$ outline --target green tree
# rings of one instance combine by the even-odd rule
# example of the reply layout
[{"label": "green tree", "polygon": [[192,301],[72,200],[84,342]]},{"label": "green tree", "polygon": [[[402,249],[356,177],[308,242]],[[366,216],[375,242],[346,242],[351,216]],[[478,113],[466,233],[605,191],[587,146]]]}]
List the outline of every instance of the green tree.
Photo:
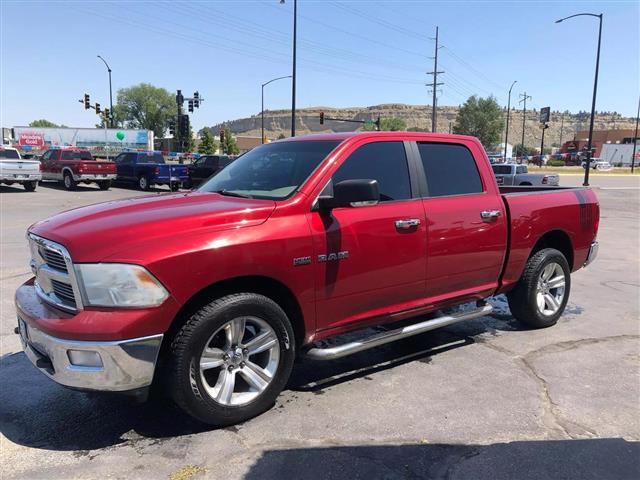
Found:
[{"label": "green tree", "polygon": [[475,136],[479,139],[486,149],[491,149],[499,142],[504,128],[504,122],[502,110],[493,96],[484,98],[473,95],[460,107],[453,129],[453,133]]},{"label": "green tree", "polygon": [[190,124],[189,123],[188,133],[187,131],[187,136],[184,140],[184,152],[190,153],[195,151],[196,146],[192,128]]},{"label": "green tree", "polygon": [[239,154],[239,149],[235,137],[233,137],[231,132],[229,128],[225,126],[224,131],[224,139],[223,146],[224,148],[223,153],[231,155]]},{"label": "green tree", "polygon": [[[390,118],[385,118],[381,119],[380,126],[380,131],[406,131],[407,127],[405,121],[399,118],[392,117]],[[363,125],[362,130],[367,131],[371,131],[376,130],[375,123],[367,123]]]},{"label": "green tree", "polygon": [[117,107],[122,110],[122,116],[126,127],[130,128],[152,130],[157,138],[163,137],[169,119],[176,117],[175,111],[176,107],[174,96],[164,88],[156,87],[147,83],[140,84],[125,88],[119,90],[117,96]]},{"label": "green tree", "polygon": [[39,119],[33,121],[29,123],[29,127],[53,128],[61,127],[63,128],[67,126],[63,125],[59,125],[45,119]]},{"label": "green tree", "polygon": [[217,145],[211,132],[208,128],[204,128],[201,133],[201,137],[200,144],[198,148],[198,152],[202,154],[214,154],[217,149]]},{"label": "green tree", "polygon": [[524,148],[522,144],[517,144],[513,146],[513,156],[521,157],[524,153],[528,155],[528,150]]}]

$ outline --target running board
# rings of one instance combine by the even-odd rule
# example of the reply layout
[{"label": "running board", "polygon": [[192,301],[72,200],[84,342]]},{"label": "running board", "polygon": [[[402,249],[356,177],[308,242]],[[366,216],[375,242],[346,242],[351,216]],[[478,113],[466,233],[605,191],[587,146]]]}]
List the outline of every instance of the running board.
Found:
[{"label": "running board", "polygon": [[427,320],[401,328],[381,333],[360,341],[352,342],[328,348],[312,348],[306,352],[306,356],[315,360],[333,360],[372,348],[416,335],[463,321],[473,319],[490,314],[494,308],[490,305],[487,304],[474,310]]}]

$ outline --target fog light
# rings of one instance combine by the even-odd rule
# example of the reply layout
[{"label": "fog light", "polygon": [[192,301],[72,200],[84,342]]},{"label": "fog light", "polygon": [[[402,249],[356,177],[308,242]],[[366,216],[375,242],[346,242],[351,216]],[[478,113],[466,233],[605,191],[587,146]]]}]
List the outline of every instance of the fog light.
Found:
[{"label": "fog light", "polygon": [[92,367],[102,367],[103,365],[100,355],[96,351],[74,350],[68,350],[67,352],[70,363],[75,366]]}]

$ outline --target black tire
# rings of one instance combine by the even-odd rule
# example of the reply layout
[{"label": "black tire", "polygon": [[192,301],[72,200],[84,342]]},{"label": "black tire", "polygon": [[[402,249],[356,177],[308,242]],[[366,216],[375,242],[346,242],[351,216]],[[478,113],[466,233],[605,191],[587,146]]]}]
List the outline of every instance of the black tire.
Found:
[{"label": "black tire", "polygon": [[[558,250],[551,248],[545,248],[532,255],[527,262],[523,273],[516,287],[507,294],[508,301],[511,312],[516,319],[528,326],[534,328],[545,328],[555,325],[564,311],[569,297],[571,284],[570,268],[564,255]],[[545,313],[541,311],[537,301],[539,280],[544,269],[551,264],[558,264],[564,275],[564,292],[558,309],[553,313]]]},{"label": "black tire", "polygon": [[141,175],[138,179],[138,188],[141,190],[146,191],[150,190],[151,184],[150,186],[149,178],[145,175]]},{"label": "black tire", "polygon": [[77,186],[77,182],[74,180],[72,175],[67,170],[63,175],[63,185],[65,189],[71,191],[75,190]]},{"label": "black tire", "polygon": [[31,192],[35,191],[38,182],[36,181],[29,181],[23,183],[23,187],[24,187],[26,191]]},{"label": "black tire", "polygon": [[[274,404],[276,398],[285,386],[289,378],[293,366],[295,355],[294,335],[290,322],[285,313],[275,302],[264,296],[252,293],[238,293],[225,296],[214,301],[203,307],[189,318],[173,339],[167,353],[166,366],[167,384],[170,394],[177,405],[189,414],[200,421],[215,426],[227,426],[244,421],[264,412]],[[242,405],[224,405],[215,400],[207,393],[200,373],[199,360],[202,352],[214,333],[228,322],[239,317],[255,317],[267,323],[274,331],[278,340],[279,352],[279,363],[268,385],[257,397],[250,402]]]},{"label": "black tire", "polygon": [[109,190],[112,184],[112,181],[108,180],[104,181],[98,181],[97,183],[100,190]]},{"label": "black tire", "polygon": [[173,192],[175,192],[179,190],[180,188],[180,184],[175,182],[170,184],[170,190]]}]

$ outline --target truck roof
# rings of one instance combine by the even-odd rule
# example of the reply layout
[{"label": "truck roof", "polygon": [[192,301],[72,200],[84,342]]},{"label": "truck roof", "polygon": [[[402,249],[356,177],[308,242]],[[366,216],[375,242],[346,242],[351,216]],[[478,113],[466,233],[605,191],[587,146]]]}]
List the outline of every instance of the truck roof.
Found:
[{"label": "truck roof", "polygon": [[341,141],[352,138],[357,137],[374,136],[385,137],[401,135],[417,139],[427,140],[431,138],[437,138],[441,139],[444,137],[452,140],[469,139],[471,138],[477,141],[475,137],[454,134],[438,133],[417,132],[397,131],[366,131],[364,132],[348,132],[330,133],[310,134],[296,137],[277,140],[278,142],[287,141],[318,141],[337,140]]}]

